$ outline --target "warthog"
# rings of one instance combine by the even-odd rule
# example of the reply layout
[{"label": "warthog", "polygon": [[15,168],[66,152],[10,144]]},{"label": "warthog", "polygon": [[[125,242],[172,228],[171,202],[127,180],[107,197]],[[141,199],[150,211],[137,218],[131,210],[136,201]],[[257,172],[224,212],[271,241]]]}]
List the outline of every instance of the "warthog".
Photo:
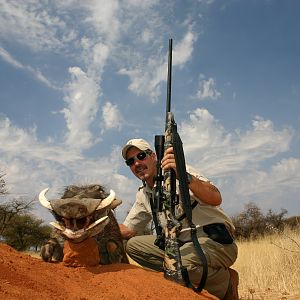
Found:
[{"label": "warthog", "polygon": [[[119,227],[113,212],[116,207],[121,204],[121,200],[116,199],[114,191],[110,189],[110,194],[106,193],[103,187],[97,184],[80,186],[71,185],[66,188],[61,198],[48,201],[45,195],[49,189],[44,189],[39,196],[40,203],[45,207],[51,211],[56,221],[49,223],[54,227],[56,232],[62,236],[65,240],[64,245],[64,255],[62,259],[65,264],[70,266],[93,265],[98,263],[102,264],[121,263],[128,263],[127,257],[123,247],[123,243]],[[49,261],[51,246],[46,244],[42,249],[41,255],[44,261]],[[58,242],[55,247],[60,247]]]}]

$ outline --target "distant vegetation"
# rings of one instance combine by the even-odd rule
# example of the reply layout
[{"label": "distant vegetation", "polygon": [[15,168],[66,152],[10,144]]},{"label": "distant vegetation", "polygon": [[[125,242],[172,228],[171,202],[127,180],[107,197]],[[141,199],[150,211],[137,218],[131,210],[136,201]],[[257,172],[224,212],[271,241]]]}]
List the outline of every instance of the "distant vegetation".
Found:
[{"label": "distant vegetation", "polygon": [[300,217],[295,217],[297,216],[287,218],[286,215],[288,211],[283,209],[278,213],[276,213],[270,209],[265,215],[258,206],[251,202],[246,204],[242,212],[232,217],[233,222],[236,228],[236,232],[235,235],[238,240],[247,240],[254,239],[274,233],[274,231],[282,231],[286,228],[294,229],[300,226]]},{"label": "distant vegetation", "polygon": [[5,195],[7,193],[6,188],[6,184],[4,178],[5,174],[1,173],[0,174],[0,195]]},{"label": "distant vegetation", "polygon": [[43,220],[36,218],[31,212],[33,209],[33,199],[14,199],[5,201],[5,197],[7,193],[5,186],[4,174],[0,174],[0,194],[1,198],[0,211],[0,241],[5,243],[20,251],[28,250],[33,248],[36,250],[47,240],[51,232],[51,227],[43,224]]}]

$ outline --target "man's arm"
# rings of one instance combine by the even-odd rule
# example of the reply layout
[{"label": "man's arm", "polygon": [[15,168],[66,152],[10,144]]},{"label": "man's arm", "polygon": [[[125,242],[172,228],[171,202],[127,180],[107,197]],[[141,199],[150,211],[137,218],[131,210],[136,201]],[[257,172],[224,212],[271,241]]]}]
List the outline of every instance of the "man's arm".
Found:
[{"label": "man's arm", "polygon": [[219,191],[214,185],[209,182],[203,181],[192,175],[192,179],[189,184],[189,189],[192,191],[196,198],[201,199],[201,201],[205,203],[210,205],[217,206],[221,204],[222,203],[222,199],[221,195]]},{"label": "man's arm", "polygon": [[[199,179],[192,175],[192,179],[189,184],[189,189],[192,191],[196,198],[201,199],[201,201],[205,203],[210,205],[217,206],[221,204],[222,200],[221,194],[217,188],[209,182],[203,181]],[[174,148],[170,147],[166,151],[164,156],[161,162],[162,162],[162,169],[165,170],[172,168],[176,172],[176,176],[178,179],[178,177],[173,149]]]},{"label": "man's arm", "polygon": [[120,231],[123,238],[123,239],[128,240],[133,237],[136,236],[137,232],[136,231],[131,229],[125,225],[123,224],[119,224]]}]

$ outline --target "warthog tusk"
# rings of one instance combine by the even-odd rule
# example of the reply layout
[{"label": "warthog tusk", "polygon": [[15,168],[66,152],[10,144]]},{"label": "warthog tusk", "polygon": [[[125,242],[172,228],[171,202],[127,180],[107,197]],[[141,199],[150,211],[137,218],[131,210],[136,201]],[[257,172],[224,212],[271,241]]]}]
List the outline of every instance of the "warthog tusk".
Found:
[{"label": "warthog tusk", "polygon": [[48,192],[49,188],[45,188],[47,189],[42,190],[39,195],[39,200],[41,204],[45,207],[50,210],[52,210],[51,204],[50,203],[47,199],[45,195]]},{"label": "warthog tusk", "polygon": [[96,209],[97,210],[104,208],[110,205],[115,198],[115,192],[112,190],[110,190],[110,195],[104,199],[103,199],[99,205]]},{"label": "warthog tusk", "polygon": [[92,223],[87,229],[88,230],[105,221],[108,219],[108,216],[105,216],[101,218]]},{"label": "warthog tusk", "polygon": [[57,229],[61,231],[64,231],[66,228],[58,223],[56,222],[50,222],[49,224],[56,228]]}]

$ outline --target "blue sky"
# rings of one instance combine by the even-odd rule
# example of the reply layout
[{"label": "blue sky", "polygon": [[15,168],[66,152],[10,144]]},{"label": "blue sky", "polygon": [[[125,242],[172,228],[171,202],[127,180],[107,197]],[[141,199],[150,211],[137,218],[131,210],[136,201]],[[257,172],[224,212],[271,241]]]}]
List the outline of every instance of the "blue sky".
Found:
[{"label": "blue sky", "polygon": [[[218,186],[223,196],[223,208],[230,216],[240,212],[246,203],[254,202],[265,211],[269,209],[278,212],[283,208],[288,210],[289,215],[299,215],[300,173],[299,141],[300,109],[300,58],[299,19],[300,2],[295,0],[228,0],[224,1],[202,0],[171,1],[139,0],[107,1],[103,0],[27,1],[0,0],[0,156],[0,170],[6,174],[5,178],[11,197],[35,198],[42,189],[50,187],[48,198],[54,198],[69,184],[101,183],[114,190],[123,201],[117,212],[118,219],[122,221],[133,202],[139,183],[124,164],[120,152],[123,144],[130,138],[143,137],[153,144],[155,135],[163,134],[165,113],[168,42],[169,38],[173,38],[172,108],[185,151],[186,161],[195,167]],[[36,215],[47,221],[52,219],[48,212],[36,205]]]}]

